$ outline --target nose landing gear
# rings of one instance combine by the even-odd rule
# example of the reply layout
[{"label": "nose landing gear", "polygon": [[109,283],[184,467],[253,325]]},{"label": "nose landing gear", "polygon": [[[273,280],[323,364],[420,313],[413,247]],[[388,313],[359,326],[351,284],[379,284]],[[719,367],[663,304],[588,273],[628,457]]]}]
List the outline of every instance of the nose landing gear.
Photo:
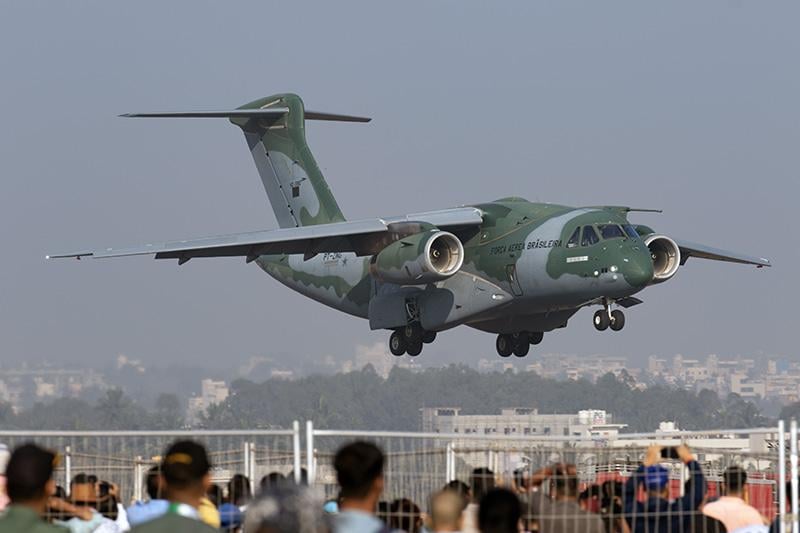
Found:
[{"label": "nose landing gear", "polygon": [[608,304],[605,309],[598,310],[594,313],[593,320],[594,327],[599,331],[604,331],[609,328],[614,331],[618,331],[622,330],[625,324],[625,315],[621,310],[617,309],[610,311]]}]

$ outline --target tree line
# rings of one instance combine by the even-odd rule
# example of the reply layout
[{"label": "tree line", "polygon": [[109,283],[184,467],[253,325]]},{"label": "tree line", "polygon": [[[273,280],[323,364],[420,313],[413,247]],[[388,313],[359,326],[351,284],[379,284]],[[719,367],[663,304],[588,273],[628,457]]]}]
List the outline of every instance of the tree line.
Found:
[{"label": "tree line", "polygon": [[[272,379],[259,383],[242,379],[232,382],[229,399],[209,408],[200,425],[208,429],[256,429],[290,427],[293,420],[312,420],[320,428],[415,431],[420,429],[420,409],[424,407],[460,407],[462,414],[498,414],[502,408],[533,407],[541,413],[574,413],[583,409],[602,409],[613,414],[615,422],[628,424],[628,431],[642,432],[656,430],[660,421],[675,421],[681,429],[728,429],[762,427],[773,423],[755,404],[735,394],[722,398],[709,389],[696,392],[659,385],[639,389],[629,374],[607,374],[593,383],[587,380],[565,381],[544,378],[533,372],[480,373],[464,365],[453,365],[416,372],[395,367],[384,380],[369,364],[360,371],[333,375],[314,375],[291,381]],[[128,397],[119,389],[109,389],[94,403],[79,399],[61,399],[37,404],[18,413],[0,403],[0,426],[4,428],[65,430],[98,429],[177,429],[185,427],[184,410],[176,394],[160,394],[153,409],[146,409]],[[800,412],[798,404],[784,409],[786,413]]]}]

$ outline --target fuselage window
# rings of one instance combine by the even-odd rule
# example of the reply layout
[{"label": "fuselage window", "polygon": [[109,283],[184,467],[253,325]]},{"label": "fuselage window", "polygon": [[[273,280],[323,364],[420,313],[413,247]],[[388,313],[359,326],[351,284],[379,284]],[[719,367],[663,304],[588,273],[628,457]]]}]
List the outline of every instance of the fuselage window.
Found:
[{"label": "fuselage window", "polygon": [[580,232],[581,228],[579,227],[577,228],[576,228],[572,235],[569,239],[567,243],[567,248],[573,248],[578,246],[579,245],[580,237]]},{"label": "fuselage window", "polygon": [[582,235],[581,246],[590,246],[595,244],[600,240],[595,230],[592,226],[584,226]]},{"label": "fuselage window", "polygon": [[624,229],[629,238],[634,239],[640,238],[638,233],[632,225],[628,224],[623,226]]},{"label": "fuselage window", "polygon": [[603,239],[624,238],[625,235],[621,227],[615,224],[604,224],[598,226],[601,233]]}]

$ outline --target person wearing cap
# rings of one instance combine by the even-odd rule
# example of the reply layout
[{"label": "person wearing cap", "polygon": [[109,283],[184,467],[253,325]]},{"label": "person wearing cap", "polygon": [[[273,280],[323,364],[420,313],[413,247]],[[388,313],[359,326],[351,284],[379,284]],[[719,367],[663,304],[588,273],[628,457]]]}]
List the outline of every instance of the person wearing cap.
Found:
[{"label": "person wearing cap", "polygon": [[169,504],[166,514],[135,527],[131,531],[135,533],[164,533],[215,532],[216,530],[202,521],[198,511],[211,483],[210,470],[211,466],[205,448],[194,441],[186,440],[173,443],[165,453],[161,466],[164,493]]},{"label": "person wearing cap", "polygon": [[[539,533],[566,533],[576,531],[584,533],[605,533],[605,527],[600,516],[582,508],[578,501],[579,483],[576,466],[572,464],[559,463],[543,468],[532,474],[527,482],[533,490],[528,494],[528,504],[525,510],[525,517],[537,521]],[[549,481],[549,497],[545,497],[537,488],[545,482]]]},{"label": "person wearing cap", "polygon": [[[689,475],[684,488],[684,496],[673,501],[669,501],[669,471],[659,463],[663,460],[661,446],[653,445],[648,448],[644,462],[625,483],[623,496],[625,517],[633,533],[665,533],[673,531],[690,531],[693,517],[703,500],[706,492],[706,482],[701,468],[686,445],[680,445],[674,449],[675,455],[689,469]],[[644,486],[646,493],[646,501],[640,502],[637,498],[639,486]]]},{"label": "person wearing cap", "polygon": [[16,533],[20,532],[43,533],[64,533],[66,529],[47,523],[44,519],[50,498],[55,492],[55,482],[52,477],[57,461],[57,455],[32,444],[25,444],[16,448],[11,455],[6,469],[7,489],[10,504],[0,519],[0,533]]},{"label": "person wearing cap", "polygon": [[731,466],[724,472],[722,490],[724,495],[715,501],[707,504],[703,508],[703,515],[722,521],[727,531],[734,531],[744,527],[765,526],[768,522],[756,509],[747,503],[747,474],[740,466]]}]

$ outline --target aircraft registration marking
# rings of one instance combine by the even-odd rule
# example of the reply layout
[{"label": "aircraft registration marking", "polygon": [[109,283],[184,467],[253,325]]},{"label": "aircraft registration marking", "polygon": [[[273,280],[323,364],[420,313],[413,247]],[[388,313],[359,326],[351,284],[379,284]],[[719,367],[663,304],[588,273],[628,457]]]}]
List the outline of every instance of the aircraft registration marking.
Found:
[{"label": "aircraft registration marking", "polygon": [[584,262],[588,261],[588,256],[575,256],[571,257],[567,257],[566,260],[567,263],[571,263]]}]

